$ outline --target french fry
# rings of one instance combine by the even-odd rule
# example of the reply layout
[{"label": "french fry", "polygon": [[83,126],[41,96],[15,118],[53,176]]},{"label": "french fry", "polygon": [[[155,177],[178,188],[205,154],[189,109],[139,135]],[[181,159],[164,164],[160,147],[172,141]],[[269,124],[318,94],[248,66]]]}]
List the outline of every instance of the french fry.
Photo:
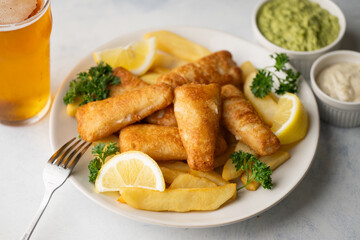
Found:
[{"label": "french fry", "polygon": [[[243,170],[236,171],[235,164],[232,163],[232,159],[228,159],[225,164],[223,168],[222,174],[222,178],[228,181],[239,177],[243,174]],[[245,144],[239,141],[236,145],[235,150],[235,152],[240,151],[250,153],[254,155],[256,155],[255,151]]]},{"label": "french fry", "polygon": [[194,176],[190,174],[184,173],[182,173],[175,178],[169,187],[169,189],[182,188],[197,188],[216,187],[217,185],[215,183],[205,178],[202,178]]},{"label": "french fry", "polygon": [[155,37],[158,49],[159,49],[172,55],[183,60],[191,62],[195,61],[201,58],[210,54],[211,53],[209,50],[198,44],[190,41],[174,33],[167,31],[163,30],[161,31],[157,31],[148,33],[144,35],[144,39],[148,39],[152,37]]},{"label": "french fry", "polygon": [[[277,152],[271,155],[259,158],[260,161],[266,163],[270,168],[273,171],[285,162],[290,158],[290,154],[288,152],[282,151],[277,151]],[[246,188],[246,189],[250,191],[254,191],[257,190],[260,185],[260,183],[255,181],[253,181],[247,185]],[[247,181],[247,178],[246,173],[242,173],[244,174],[241,177],[241,182],[245,185]]]},{"label": "french fry", "polygon": [[179,175],[184,174],[186,173],[172,169],[170,169],[166,167],[160,167],[161,170],[165,181],[168,184],[172,184],[173,182]]},{"label": "french fry", "polygon": [[155,68],[154,69],[153,67],[152,72],[161,74],[165,74],[171,71],[172,70],[167,68],[161,67],[157,67]]},{"label": "french fry", "polygon": [[262,98],[258,98],[252,93],[251,88],[252,83],[254,78],[257,72],[253,72],[246,78],[244,86],[244,93],[245,97],[249,100],[265,123],[269,125],[270,126],[272,125],[272,121],[275,111],[277,107],[277,104],[273,98],[269,95],[266,96]]},{"label": "french fry", "polygon": [[190,170],[189,165],[181,161],[174,161],[172,162],[158,162],[158,165],[161,167],[165,167],[170,169],[175,170],[186,173],[188,173]]},{"label": "french fry", "polygon": [[283,151],[279,151],[269,156],[264,156],[260,158],[260,161],[265,163],[269,166],[272,171],[276,170],[276,169],[290,158],[290,154],[287,152]]},{"label": "french fry", "polygon": [[225,152],[221,155],[214,158],[214,167],[216,168],[224,165],[229,158],[232,153],[233,153],[235,149],[236,143],[230,143],[228,146],[228,147]]},{"label": "french fry", "polygon": [[240,151],[253,154],[253,155],[257,156],[257,153],[251,148],[247,145],[242,142],[238,141],[235,148],[236,153],[238,151]]},{"label": "french fry", "polygon": [[250,61],[247,61],[243,63],[240,67],[240,68],[242,71],[242,79],[244,79],[244,80],[251,74],[255,72],[257,72],[257,70],[252,64]]},{"label": "french fry", "polygon": [[219,209],[218,208],[223,204],[232,198],[236,193],[236,184],[233,183],[222,186],[203,188],[189,188],[167,189],[165,191],[161,192],[153,190],[138,188],[123,188],[121,191],[121,195],[127,204],[135,208],[152,211],[165,211],[186,212],[194,210],[203,211]]},{"label": "french fry", "polygon": [[79,104],[82,102],[82,98],[78,97],[74,99],[74,102],[66,105],[66,111],[69,116],[74,117],[78,108],[79,108]]},{"label": "french fry", "polygon": [[149,84],[156,84],[157,78],[163,74],[158,73],[150,72],[148,73],[147,73],[141,76],[140,78],[145,82]]},{"label": "french fry", "polygon": [[151,68],[152,71],[156,72],[157,71],[153,71],[157,68],[164,68],[170,70],[172,69],[186,64],[190,62],[183,60],[165,52],[159,51],[157,51],[155,57],[154,61]]},{"label": "french fry", "polygon": [[241,169],[237,171],[235,167],[235,164],[232,163],[232,159],[228,159],[223,168],[222,174],[222,178],[227,181],[235,179],[241,176],[243,172]]},{"label": "french fry", "polygon": [[190,174],[194,175],[195,176],[205,178],[215,183],[219,186],[223,186],[227,184],[229,184],[229,182],[228,182],[221,177],[221,175],[220,175],[214,171],[204,172],[191,169],[190,170]]}]

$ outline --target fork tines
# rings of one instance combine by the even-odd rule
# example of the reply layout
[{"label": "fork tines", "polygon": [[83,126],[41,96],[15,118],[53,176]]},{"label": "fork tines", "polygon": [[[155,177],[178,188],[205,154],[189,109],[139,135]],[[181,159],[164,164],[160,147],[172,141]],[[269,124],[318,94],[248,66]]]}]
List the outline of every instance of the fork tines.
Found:
[{"label": "fork tines", "polygon": [[[75,142],[73,141],[77,138],[75,137],[69,141],[65,144],[58,150],[55,152],[49,160],[48,163],[59,166],[66,169],[72,169],[80,158],[90,146],[92,144],[80,139]],[[75,158],[74,157],[76,153],[78,153]],[[73,150],[76,146],[78,147],[74,150]]]}]

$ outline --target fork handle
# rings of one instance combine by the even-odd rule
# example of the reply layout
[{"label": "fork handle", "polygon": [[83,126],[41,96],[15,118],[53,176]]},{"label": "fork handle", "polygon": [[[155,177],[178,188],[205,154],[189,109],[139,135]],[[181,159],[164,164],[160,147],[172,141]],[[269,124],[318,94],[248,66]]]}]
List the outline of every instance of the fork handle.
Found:
[{"label": "fork handle", "polygon": [[21,240],[28,240],[33,232],[33,231],[47,206],[53,193],[55,190],[50,191],[46,190],[44,194],[44,196],[39,208],[34,217],[32,221],[24,235],[22,236]]}]

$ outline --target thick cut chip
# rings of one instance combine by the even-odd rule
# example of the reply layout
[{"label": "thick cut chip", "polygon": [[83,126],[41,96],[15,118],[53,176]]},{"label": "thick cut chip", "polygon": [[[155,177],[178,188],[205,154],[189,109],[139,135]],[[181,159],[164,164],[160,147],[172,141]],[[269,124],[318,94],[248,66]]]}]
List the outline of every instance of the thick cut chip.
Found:
[{"label": "thick cut chip", "polygon": [[[223,168],[222,174],[222,178],[228,181],[239,177],[242,175],[243,171],[244,170],[238,170],[237,172],[235,165],[232,161],[233,160],[229,158],[226,162]],[[235,150],[235,152],[241,151],[243,152],[250,153],[254,155],[258,155],[255,152],[255,151],[245,144],[239,141],[236,145]]]},{"label": "thick cut chip", "polygon": [[229,183],[220,176],[222,175],[220,175],[214,171],[206,172],[198,171],[191,169],[190,172],[193,175],[199,177],[205,178],[215,183],[220,186],[223,186]]},{"label": "thick cut chip", "polygon": [[242,79],[246,80],[248,76],[252,73],[257,72],[257,70],[252,64],[250,61],[247,61],[243,63],[240,67],[242,74]]},{"label": "thick cut chip", "polygon": [[184,172],[186,173],[190,171],[189,165],[185,163],[180,161],[175,161],[173,162],[160,162],[158,163],[160,167],[165,167],[170,169],[179,171]]},{"label": "thick cut chip", "polygon": [[123,200],[129,205],[135,208],[152,211],[165,211],[186,212],[194,210],[202,211],[218,209],[222,204],[233,198],[236,193],[236,184],[232,183],[223,186],[204,188],[189,188],[167,189],[163,192],[139,188],[125,188],[120,191]]},{"label": "thick cut chip", "polygon": [[196,43],[190,41],[174,33],[167,31],[163,30],[161,31],[150,32],[144,35],[144,39],[149,39],[155,37],[157,44],[159,49],[181,59],[185,61],[193,62],[211,53],[208,49]]},{"label": "thick cut chip", "polygon": [[172,55],[162,51],[157,51],[155,57],[155,59],[151,68],[152,70],[158,68],[172,69],[183,65],[188,63],[188,61],[185,61]]},{"label": "thick cut chip", "polygon": [[214,158],[214,167],[216,168],[224,165],[229,158],[231,154],[235,151],[236,143],[234,142],[229,144],[225,152],[222,154]]},{"label": "thick cut chip", "polygon": [[184,174],[185,174],[184,172],[172,169],[165,167],[160,166],[160,168],[163,174],[164,179],[167,184],[172,184],[173,182],[179,175]]},{"label": "thick cut chip", "polygon": [[[259,160],[262,162],[266,163],[266,165],[270,167],[271,171],[273,171],[276,169],[290,158],[290,154],[287,152],[283,151],[279,151],[271,155],[262,157]],[[251,181],[246,187],[246,189],[250,191],[254,191],[257,190],[260,185],[260,183],[256,181]],[[246,173],[243,173],[241,177],[241,180],[244,185],[245,185],[247,181],[247,177]]]},{"label": "thick cut chip", "polygon": [[199,188],[214,187],[218,186],[215,183],[205,178],[197,177],[190,174],[188,174],[184,173],[184,174],[179,175],[174,179],[172,183],[169,187],[169,189],[180,188]]},{"label": "thick cut chip", "polygon": [[141,79],[145,82],[152,85],[152,84],[156,84],[158,77],[162,75],[161,73],[149,72],[141,76]]}]

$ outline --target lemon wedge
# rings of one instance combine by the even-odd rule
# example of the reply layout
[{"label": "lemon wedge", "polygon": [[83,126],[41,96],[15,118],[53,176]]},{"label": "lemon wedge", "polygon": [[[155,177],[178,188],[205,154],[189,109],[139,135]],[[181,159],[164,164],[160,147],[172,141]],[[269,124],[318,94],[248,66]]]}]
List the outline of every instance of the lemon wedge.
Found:
[{"label": "lemon wedge", "polygon": [[95,62],[98,63],[102,61],[108,64],[113,68],[120,67],[120,66],[126,69],[136,75],[141,75],[145,73],[151,66],[154,61],[155,57],[156,49],[156,42],[154,37],[148,39],[139,41],[125,47],[120,47],[94,52],[93,55]]},{"label": "lemon wedge", "polygon": [[116,191],[120,191],[120,188],[127,187],[134,187],[143,188],[161,191],[165,191],[165,181],[161,170],[156,162],[150,156],[138,151],[129,151],[116,155],[104,164],[101,169],[95,182],[95,192]]},{"label": "lemon wedge", "polygon": [[307,132],[309,122],[307,113],[300,100],[295,94],[287,93],[279,98],[278,105],[275,111],[273,119],[273,124],[271,129],[279,139],[281,144],[289,144],[295,142],[304,138]]}]

